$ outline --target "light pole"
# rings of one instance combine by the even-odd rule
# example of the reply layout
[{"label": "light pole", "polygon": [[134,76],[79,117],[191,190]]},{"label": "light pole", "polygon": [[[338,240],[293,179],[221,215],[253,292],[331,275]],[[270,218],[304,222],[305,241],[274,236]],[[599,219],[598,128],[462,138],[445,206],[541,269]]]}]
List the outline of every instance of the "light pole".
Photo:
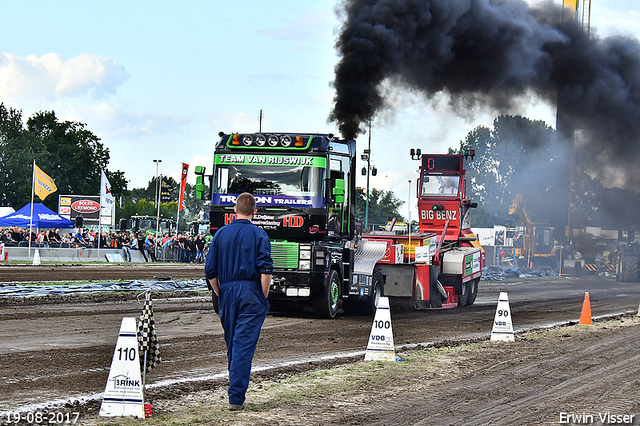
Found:
[{"label": "light pole", "polygon": [[[407,226],[408,230],[408,240],[409,250],[411,250],[411,233],[412,229],[411,218],[411,180],[408,180],[409,187],[408,198],[408,222]],[[410,253],[409,251],[409,261],[411,260]]]},{"label": "light pole", "polygon": [[408,197],[408,214],[409,228],[409,232],[411,229],[411,182],[413,181],[409,180],[408,181],[409,188]]},{"label": "light pole", "polygon": [[369,136],[368,140],[367,161],[367,196],[366,203],[365,224],[365,228],[369,229],[368,228],[369,201],[370,193],[370,171],[371,149],[371,118],[369,121]]},{"label": "light pole", "polygon": [[362,160],[367,161],[366,170],[364,167],[362,170],[362,174],[367,176],[366,191],[366,196],[365,219],[365,229],[368,229],[369,204],[370,192],[370,175],[376,176],[377,172],[376,168],[371,166],[371,118],[369,121],[369,132],[368,149],[365,150],[363,155],[361,156]]},{"label": "light pole", "polygon": [[160,200],[160,196],[159,194],[161,186],[159,183],[158,176],[158,170],[159,164],[163,161],[160,159],[153,159],[153,161],[156,165],[156,188],[155,195],[157,211],[156,222],[156,237],[157,237],[159,230],[159,220]]}]

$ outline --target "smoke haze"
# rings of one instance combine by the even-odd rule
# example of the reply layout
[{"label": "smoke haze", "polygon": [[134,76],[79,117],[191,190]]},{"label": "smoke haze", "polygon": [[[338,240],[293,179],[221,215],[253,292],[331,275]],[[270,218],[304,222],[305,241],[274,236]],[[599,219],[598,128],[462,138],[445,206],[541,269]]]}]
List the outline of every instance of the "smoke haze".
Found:
[{"label": "smoke haze", "polygon": [[341,3],[344,23],[335,46],[341,58],[335,69],[335,105],[329,119],[337,123],[344,138],[353,138],[363,131],[365,123],[385,107],[383,83],[418,91],[430,99],[443,94],[448,95],[452,107],[463,116],[475,107],[502,113],[509,113],[515,106],[516,99],[523,94],[534,93],[553,105],[559,104],[558,130],[568,139],[572,139],[574,128],[586,128],[588,136],[579,147],[589,160],[588,169],[599,177],[613,179],[618,186],[636,189],[640,188],[640,170],[633,157],[640,155],[640,45],[636,39],[620,37],[605,38],[588,37],[568,13],[563,21],[561,8],[550,3],[539,9],[532,9],[522,0],[352,0]]}]

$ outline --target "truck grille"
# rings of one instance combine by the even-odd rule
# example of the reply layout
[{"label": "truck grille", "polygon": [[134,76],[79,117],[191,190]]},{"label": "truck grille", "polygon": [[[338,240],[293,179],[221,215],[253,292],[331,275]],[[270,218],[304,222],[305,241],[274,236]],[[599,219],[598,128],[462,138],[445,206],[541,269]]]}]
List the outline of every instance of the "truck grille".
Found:
[{"label": "truck grille", "polygon": [[298,269],[298,244],[294,243],[277,241],[271,241],[271,255],[275,269]]}]

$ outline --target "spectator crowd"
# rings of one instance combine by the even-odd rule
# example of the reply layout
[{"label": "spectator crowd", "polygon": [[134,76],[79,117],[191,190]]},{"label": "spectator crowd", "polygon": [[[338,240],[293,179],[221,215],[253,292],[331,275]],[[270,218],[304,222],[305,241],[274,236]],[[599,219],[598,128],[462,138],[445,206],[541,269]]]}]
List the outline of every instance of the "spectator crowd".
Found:
[{"label": "spectator crowd", "polygon": [[193,237],[185,233],[173,234],[165,233],[161,238],[157,239],[154,233],[120,231],[114,232],[99,232],[85,228],[60,231],[60,229],[41,230],[29,232],[28,228],[11,227],[0,230],[0,243],[8,247],[25,247],[29,246],[47,248],[99,248],[123,249],[123,260],[130,262],[132,250],[140,252],[146,262],[168,261],[186,263],[204,263],[206,254],[211,236],[201,234]]}]

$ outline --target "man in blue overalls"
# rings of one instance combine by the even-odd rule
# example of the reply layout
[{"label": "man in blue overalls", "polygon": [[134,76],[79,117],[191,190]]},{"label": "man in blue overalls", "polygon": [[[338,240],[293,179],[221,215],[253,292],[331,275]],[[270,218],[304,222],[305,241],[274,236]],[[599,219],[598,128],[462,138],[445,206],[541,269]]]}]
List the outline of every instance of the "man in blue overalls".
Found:
[{"label": "man in blue overalls", "polygon": [[211,287],[219,299],[219,314],[224,331],[227,348],[229,376],[229,402],[231,410],[239,410],[244,408],[245,397],[248,386],[252,359],[254,355],[261,328],[269,309],[268,296],[273,266],[270,241],[265,231],[255,226],[250,220],[257,211],[255,198],[249,192],[238,195],[234,209],[238,217],[231,223],[219,229],[214,236],[209,249],[205,265],[205,275]]}]

